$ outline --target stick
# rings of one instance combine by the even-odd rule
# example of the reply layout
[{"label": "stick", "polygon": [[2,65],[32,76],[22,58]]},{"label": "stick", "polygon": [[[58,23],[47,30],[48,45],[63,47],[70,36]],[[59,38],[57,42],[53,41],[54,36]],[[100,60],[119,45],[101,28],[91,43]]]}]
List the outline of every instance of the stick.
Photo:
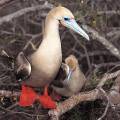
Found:
[{"label": "stick", "polygon": [[51,115],[51,120],[58,120],[59,117],[63,114],[70,110],[78,104],[84,101],[93,101],[99,98],[101,99],[102,97],[100,88],[104,85],[106,81],[113,78],[118,76],[120,74],[120,70],[117,71],[113,73],[104,75],[97,87],[97,88],[91,91],[87,92],[82,92],[78,94],[72,96],[66,100],[61,103],[58,104],[56,109],[52,110],[51,109],[48,113],[50,117]]},{"label": "stick", "polygon": [[92,101],[96,100],[99,96],[98,97],[99,90],[98,89],[94,89],[94,90],[88,92],[80,93],[76,95],[71,96],[71,97],[64,101],[65,102],[59,103],[59,104],[56,109],[52,110],[51,109],[48,113],[51,117],[52,120],[55,119],[53,120],[58,120],[53,118],[57,117],[55,118],[57,118],[61,115],[70,110],[79,103],[83,102],[84,101]]},{"label": "stick", "polygon": [[97,32],[97,31],[90,27],[86,25],[81,26],[89,33],[91,33],[92,38],[98,41],[106,47],[106,49],[107,49],[115,56],[119,59],[120,59],[120,51],[110,42],[104,37]]},{"label": "stick", "polygon": [[13,96],[20,96],[20,92],[11,91],[7,90],[0,90],[0,96],[4,96],[8,97]]},{"label": "stick", "polygon": [[0,25],[1,25],[5,22],[9,22],[13,19],[17,18],[29,12],[34,12],[32,11],[40,10],[48,8],[50,9],[54,6],[53,5],[47,2],[46,1],[44,5],[39,5],[31,7],[28,7],[20,10],[11,14],[5,16],[1,18],[0,19]]}]

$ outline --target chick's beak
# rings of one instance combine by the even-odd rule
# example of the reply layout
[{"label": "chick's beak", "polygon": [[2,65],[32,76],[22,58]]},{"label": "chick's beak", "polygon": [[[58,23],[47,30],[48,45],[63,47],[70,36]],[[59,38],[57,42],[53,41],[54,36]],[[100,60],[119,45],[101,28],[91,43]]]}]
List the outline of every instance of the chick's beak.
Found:
[{"label": "chick's beak", "polygon": [[71,19],[68,21],[64,21],[63,25],[64,23],[64,27],[65,26],[71,29],[82,36],[88,40],[89,40],[89,37],[87,33],[79,26],[75,20],[76,19]]}]

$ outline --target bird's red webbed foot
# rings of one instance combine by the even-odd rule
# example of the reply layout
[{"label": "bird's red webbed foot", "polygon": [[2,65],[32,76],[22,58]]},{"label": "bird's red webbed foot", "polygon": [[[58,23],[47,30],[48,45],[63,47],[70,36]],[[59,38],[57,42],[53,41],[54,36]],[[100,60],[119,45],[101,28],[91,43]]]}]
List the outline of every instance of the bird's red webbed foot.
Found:
[{"label": "bird's red webbed foot", "polygon": [[57,108],[56,107],[56,102],[52,100],[52,99],[48,94],[48,86],[45,86],[43,96],[42,94],[39,98],[40,102],[44,108],[53,109]]},{"label": "bird's red webbed foot", "polygon": [[37,95],[37,94],[32,88],[25,85],[22,85],[22,89],[20,97],[19,105],[23,107],[30,106],[37,100],[39,100],[43,107],[49,109],[55,109],[56,107],[56,102],[52,100],[52,99],[48,94],[48,86],[45,86],[44,90],[44,94],[40,96]]},{"label": "bird's red webbed foot", "polygon": [[36,93],[32,88],[25,85],[22,85],[22,89],[20,97],[19,105],[24,107],[29,106],[31,106],[35,101],[35,100],[39,98],[39,97]]}]

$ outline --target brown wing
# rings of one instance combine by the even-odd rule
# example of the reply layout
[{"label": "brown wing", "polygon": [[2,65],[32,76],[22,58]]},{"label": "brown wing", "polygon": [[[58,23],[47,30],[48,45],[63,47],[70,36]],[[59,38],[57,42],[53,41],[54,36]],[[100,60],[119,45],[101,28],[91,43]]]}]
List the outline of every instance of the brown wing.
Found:
[{"label": "brown wing", "polygon": [[64,86],[67,81],[66,79],[68,78],[69,74],[69,66],[67,64],[63,63],[62,64],[58,73],[55,79],[52,83],[52,85],[56,86],[57,87],[62,87],[60,88],[64,87]]},{"label": "brown wing", "polygon": [[16,79],[19,81],[24,80],[28,77],[30,76],[31,72],[31,65],[27,58],[25,56],[23,52],[20,52],[17,57],[16,59],[15,66],[15,71]]}]

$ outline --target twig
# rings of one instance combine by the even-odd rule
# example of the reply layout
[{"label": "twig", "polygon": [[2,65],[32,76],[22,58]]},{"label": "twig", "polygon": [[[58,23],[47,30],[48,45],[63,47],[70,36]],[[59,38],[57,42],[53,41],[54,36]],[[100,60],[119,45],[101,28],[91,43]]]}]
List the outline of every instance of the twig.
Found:
[{"label": "twig", "polygon": [[117,77],[120,73],[120,70],[117,71],[113,73],[105,74],[98,85],[96,86],[98,87],[102,87],[105,83],[107,80]]},{"label": "twig", "polygon": [[97,31],[90,27],[86,25],[81,26],[89,33],[91,33],[92,38],[98,41],[102,44],[115,56],[119,59],[120,59],[120,51],[111,43],[104,37],[97,32]]},{"label": "twig", "polygon": [[99,88],[100,91],[104,94],[107,99],[108,102],[104,112],[100,118],[98,118],[98,120],[102,120],[106,115],[109,107],[110,106],[110,102],[109,98],[107,94],[103,89],[104,88]]},{"label": "twig", "polygon": [[[109,52],[107,51],[99,51],[95,50],[97,51],[88,52],[88,56],[91,56],[89,57],[94,56],[105,55],[109,55]],[[84,54],[80,56],[83,57],[80,59],[82,59],[87,56]]]},{"label": "twig", "polygon": [[82,45],[76,35],[71,31],[70,32],[71,34],[79,45],[83,48],[86,56],[88,66],[91,71],[91,69],[90,59],[86,48],[86,47]]},{"label": "twig", "polygon": [[5,22],[9,22],[13,19],[17,18],[29,12],[32,12],[38,10],[46,9],[47,8],[51,9],[53,6],[52,4],[45,2],[45,4],[43,5],[41,5],[30,7],[25,8],[11,14],[5,16],[1,18],[0,19],[0,25],[1,25]]},{"label": "twig", "polygon": [[116,35],[120,36],[120,30],[113,30],[107,33],[107,37],[112,37],[110,36]]},{"label": "twig", "polygon": [[1,109],[6,112],[9,112],[15,114],[24,114],[28,116],[34,117],[38,116],[43,117],[41,116],[45,117],[44,116],[43,114],[31,114],[24,112],[20,112],[7,109],[1,106],[0,105],[0,109]]},{"label": "twig", "polygon": [[100,15],[106,14],[109,15],[107,14],[112,15],[116,14],[120,15],[120,10],[108,10],[106,11],[97,11],[97,14]]},{"label": "twig", "polygon": [[118,76],[115,80],[114,84],[111,88],[108,95],[109,95],[110,100],[111,104],[116,105],[120,104],[120,76]]},{"label": "twig", "polygon": [[[119,71],[110,74],[106,74],[101,80],[102,81],[98,84],[97,88],[91,91],[87,92],[82,92],[76,95],[74,95],[69,98],[61,103],[59,103],[56,109],[52,110],[51,110],[47,113],[51,116],[51,120],[58,120],[59,117],[66,112],[70,110],[79,103],[83,102],[84,101],[93,101],[99,98],[101,98],[100,89],[105,83],[106,81],[115,77],[119,75],[120,74],[120,70],[117,70]],[[106,109],[105,112],[107,111]]]},{"label": "twig", "polygon": [[94,90],[88,92],[80,93],[76,95],[74,95],[63,102],[58,104],[57,108],[53,110],[50,110],[48,114],[50,115],[52,120],[53,120],[54,117],[54,120],[58,120],[58,117],[66,112],[70,110],[76,105],[81,102],[86,101],[93,101],[99,97],[98,95],[99,91],[98,89],[94,89]]},{"label": "twig", "polygon": [[[36,26],[40,26],[41,28],[41,24],[31,19],[27,19],[28,22]],[[47,14],[46,13],[46,15],[47,15]]]},{"label": "twig", "polygon": [[20,96],[20,92],[11,91],[7,90],[0,90],[0,96],[8,96],[6,97],[15,96]]},{"label": "twig", "polygon": [[23,48],[24,52],[29,46],[30,44],[31,46],[34,51],[37,50],[36,46],[31,42],[38,37],[40,37],[42,34],[43,33],[39,34],[41,33],[34,35],[32,37],[26,44]]},{"label": "twig", "polygon": [[[69,98],[63,102],[58,104],[57,108],[53,110],[51,110],[49,111],[49,115],[52,116],[52,120],[55,119],[53,120],[58,120],[59,116],[70,110],[76,105],[81,102],[86,101],[93,101],[101,97],[100,90],[98,89],[100,87],[102,87],[108,79],[114,78],[115,77],[120,74],[120,70],[117,70],[119,71],[110,74],[106,74],[101,80],[101,81],[98,85],[98,88],[96,89],[93,90],[88,92],[83,92],[76,95],[74,95]],[[0,90],[0,96],[19,96],[20,94],[20,92],[16,92],[4,90]]]},{"label": "twig", "polygon": [[18,107],[18,102],[15,103],[7,108],[7,110],[10,110],[16,107],[17,105]]},{"label": "twig", "polygon": [[99,68],[105,67],[103,68],[112,67],[109,71],[109,72],[116,68],[120,66],[120,62],[107,62],[109,63],[104,63],[96,64],[92,64],[93,68],[94,66],[95,68],[93,73],[95,73],[99,71],[101,69]]},{"label": "twig", "polygon": [[12,0],[0,0],[0,6],[2,6],[7,3],[14,1]]}]

